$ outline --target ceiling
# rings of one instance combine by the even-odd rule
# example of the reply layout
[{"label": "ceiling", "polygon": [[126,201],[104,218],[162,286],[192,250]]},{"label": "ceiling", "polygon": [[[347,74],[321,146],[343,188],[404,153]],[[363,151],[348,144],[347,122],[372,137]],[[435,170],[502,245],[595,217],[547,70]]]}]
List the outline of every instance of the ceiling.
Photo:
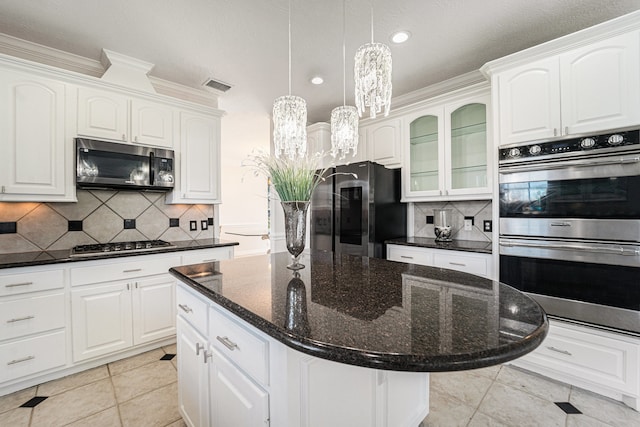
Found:
[{"label": "ceiling", "polygon": [[[12,36],[96,60],[104,48],[155,64],[151,74],[157,77],[198,88],[210,77],[231,84],[232,88],[220,98],[220,107],[230,112],[262,112],[270,114],[274,98],[288,94],[287,0],[1,0],[0,5],[0,31]],[[640,0],[374,0],[374,40],[390,45],[393,59],[393,95],[398,96],[480,68],[486,62],[640,9]],[[343,73],[342,60],[342,0],[291,0],[292,68],[292,94],[307,99],[309,123],[329,120],[331,109],[342,104]],[[370,0],[346,0],[346,103],[353,106],[353,56],[360,45],[370,41]],[[409,30],[413,36],[405,43],[397,46],[389,41],[390,34],[399,29]],[[314,86],[308,80],[317,73],[324,78],[324,85]]]}]

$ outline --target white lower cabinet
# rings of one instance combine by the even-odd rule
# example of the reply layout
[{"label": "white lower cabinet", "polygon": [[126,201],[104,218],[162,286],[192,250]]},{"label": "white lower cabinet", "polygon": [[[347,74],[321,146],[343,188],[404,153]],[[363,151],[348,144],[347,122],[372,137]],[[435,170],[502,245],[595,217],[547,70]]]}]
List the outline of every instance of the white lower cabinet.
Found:
[{"label": "white lower cabinet", "polygon": [[493,278],[492,255],[490,254],[440,249],[427,248],[411,246],[389,244],[387,247],[387,259],[389,260],[422,265],[443,268],[460,271],[488,278]]},{"label": "white lower cabinet", "polygon": [[73,361],[77,362],[105,355],[172,336],[175,332],[175,279],[166,272],[169,268],[180,264],[180,256],[174,255],[134,259],[130,258],[121,258],[106,262],[93,262],[88,265],[71,269],[71,300]]},{"label": "white lower cabinet", "polygon": [[40,374],[64,367],[67,363],[66,326],[67,313],[66,309],[63,276],[63,270],[37,267],[28,272],[23,272],[23,269],[11,269],[3,271],[0,277],[0,396],[5,383],[18,381],[22,378],[32,378]]},{"label": "white lower cabinet", "polygon": [[[339,363],[303,354],[268,336],[179,281],[177,286],[178,322],[178,372],[179,410],[186,424],[191,427],[205,426],[234,427],[271,426],[275,427],[352,426],[408,427],[418,425],[428,413],[429,389],[429,374],[377,370]],[[208,312],[203,311],[203,306],[208,306]],[[203,321],[205,313],[208,321]]]},{"label": "white lower cabinet", "polygon": [[544,342],[533,352],[510,363],[561,381],[622,401],[633,408],[638,410],[640,401],[640,339],[622,334],[551,319],[550,324],[550,331]]}]

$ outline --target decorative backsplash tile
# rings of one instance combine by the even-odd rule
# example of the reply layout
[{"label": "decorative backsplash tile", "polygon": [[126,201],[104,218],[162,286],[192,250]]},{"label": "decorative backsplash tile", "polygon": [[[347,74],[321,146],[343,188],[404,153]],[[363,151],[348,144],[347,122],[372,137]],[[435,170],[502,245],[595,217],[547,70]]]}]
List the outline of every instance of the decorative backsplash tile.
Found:
[{"label": "decorative backsplash tile", "polygon": [[[452,238],[460,240],[482,241],[491,242],[493,238],[491,232],[483,232],[483,224],[485,220],[492,220],[492,202],[488,200],[481,201],[430,202],[418,203],[414,203],[414,237],[422,237],[435,238],[434,228],[434,224],[427,224],[426,217],[434,215],[433,209],[452,209],[452,225],[453,229]],[[464,230],[464,217],[474,217],[473,225],[470,231]]]},{"label": "decorative backsplash tile", "polygon": [[[16,223],[16,233],[0,234],[0,254],[46,250],[72,249],[75,245],[124,241],[160,239],[170,241],[213,238],[213,227],[202,228],[202,221],[209,222],[213,217],[213,205],[165,205],[163,193],[97,190],[83,190],[77,189],[78,203],[0,203],[0,223]],[[189,221],[196,221],[198,227],[194,232],[189,229]]]}]

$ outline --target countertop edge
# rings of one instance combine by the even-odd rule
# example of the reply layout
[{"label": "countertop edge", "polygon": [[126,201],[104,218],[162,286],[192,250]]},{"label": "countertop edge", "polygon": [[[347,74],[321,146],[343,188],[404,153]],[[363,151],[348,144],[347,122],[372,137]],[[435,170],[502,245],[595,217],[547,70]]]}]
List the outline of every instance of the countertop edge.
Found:
[{"label": "countertop edge", "polygon": [[[454,244],[466,241],[455,241],[448,243],[443,243],[435,242],[436,239],[424,238],[424,242],[411,242],[406,240],[412,238],[407,238],[403,239],[390,239],[383,242],[388,245],[390,244],[402,246],[423,248],[453,251],[488,254],[492,254],[492,242],[487,242],[485,247],[482,248],[478,247],[476,248],[460,246],[453,246]],[[469,242],[476,242],[474,241],[468,241]],[[478,242],[481,243],[486,243],[484,242]]]},{"label": "countertop edge", "polygon": [[549,332],[549,323],[546,314],[542,311],[543,318],[541,326],[528,336],[518,343],[512,343],[493,350],[468,354],[464,354],[440,356],[418,356],[409,354],[370,352],[360,350],[307,339],[290,332],[286,332],[259,316],[241,306],[202,286],[196,281],[171,268],[169,272],[182,282],[239,318],[274,339],[291,348],[312,356],[336,362],[373,369],[410,372],[440,372],[477,369],[510,361],[531,352],[541,344]]}]

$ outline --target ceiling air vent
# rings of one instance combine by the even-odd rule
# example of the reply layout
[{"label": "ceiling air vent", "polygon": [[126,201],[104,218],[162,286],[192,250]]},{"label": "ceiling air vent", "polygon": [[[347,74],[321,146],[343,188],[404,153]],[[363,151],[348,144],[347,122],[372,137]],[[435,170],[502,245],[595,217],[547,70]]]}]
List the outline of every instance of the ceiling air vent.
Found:
[{"label": "ceiling air vent", "polygon": [[203,85],[210,88],[223,92],[224,92],[228,91],[231,87],[232,86],[228,84],[223,82],[212,79],[208,79]]}]

